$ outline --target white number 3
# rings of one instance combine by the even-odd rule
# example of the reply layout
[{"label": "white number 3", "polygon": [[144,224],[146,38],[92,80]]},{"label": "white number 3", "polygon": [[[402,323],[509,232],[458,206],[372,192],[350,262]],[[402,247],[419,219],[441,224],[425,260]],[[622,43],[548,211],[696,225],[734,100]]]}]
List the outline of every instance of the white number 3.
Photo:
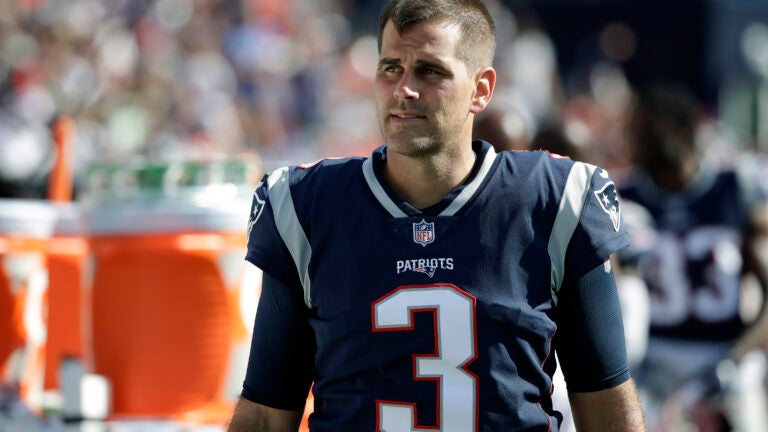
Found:
[{"label": "white number 3", "polygon": [[433,312],[435,319],[435,352],[413,355],[414,380],[436,380],[438,392],[437,409],[437,425],[421,426],[416,424],[415,403],[377,400],[377,430],[385,432],[418,431],[466,432],[477,430],[477,398],[478,384],[477,377],[465,368],[476,358],[477,352],[475,333],[475,298],[451,284],[436,284],[436,285],[402,286],[375,302],[372,308],[373,331],[414,331],[413,312]]}]

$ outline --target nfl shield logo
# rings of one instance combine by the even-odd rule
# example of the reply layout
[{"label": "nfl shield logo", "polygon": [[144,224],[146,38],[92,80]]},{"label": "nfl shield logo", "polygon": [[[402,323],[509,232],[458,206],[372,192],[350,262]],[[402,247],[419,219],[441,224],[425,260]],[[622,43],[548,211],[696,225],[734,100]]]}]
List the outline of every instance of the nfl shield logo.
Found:
[{"label": "nfl shield logo", "polygon": [[414,242],[423,246],[426,247],[426,245],[432,243],[435,238],[435,229],[434,231],[435,224],[432,222],[426,222],[423,218],[422,221],[417,223],[413,223],[413,238]]}]

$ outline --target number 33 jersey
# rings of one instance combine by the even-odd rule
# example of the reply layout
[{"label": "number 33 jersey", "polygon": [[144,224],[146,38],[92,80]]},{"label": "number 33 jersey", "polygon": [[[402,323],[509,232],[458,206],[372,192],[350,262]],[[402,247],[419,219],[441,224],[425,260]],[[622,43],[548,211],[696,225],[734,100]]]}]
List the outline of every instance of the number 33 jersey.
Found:
[{"label": "number 33 jersey", "polygon": [[651,295],[651,335],[686,339],[726,341],[736,339],[745,327],[740,317],[741,279],[744,261],[742,254],[746,233],[748,229],[751,206],[765,199],[765,191],[745,173],[740,172],[703,169],[690,185],[678,192],[668,192],[657,187],[648,175],[641,171],[636,171],[626,184],[621,186],[621,195],[628,209],[638,209],[629,212],[628,221],[634,259]]},{"label": "number 33 jersey", "polygon": [[297,294],[311,312],[309,319],[315,341],[285,340],[286,344],[315,343],[314,378],[315,412],[309,423],[318,430],[451,431],[496,430],[550,430],[555,419],[550,400],[551,378],[555,365],[552,342],[556,327],[553,317],[564,278],[577,278],[604,262],[610,254],[628,243],[621,223],[615,186],[602,169],[543,152],[494,152],[489,144],[479,141],[472,143],[478,160],[466,183],[433,207],[419,211],[395,196],[383,180],[382,170],[386,160],[386,146],[375,150],[370,157],[324,160],[310,165],[281,168],[267,175],[255,192],[248,230],[249,240],[247,259]]}]

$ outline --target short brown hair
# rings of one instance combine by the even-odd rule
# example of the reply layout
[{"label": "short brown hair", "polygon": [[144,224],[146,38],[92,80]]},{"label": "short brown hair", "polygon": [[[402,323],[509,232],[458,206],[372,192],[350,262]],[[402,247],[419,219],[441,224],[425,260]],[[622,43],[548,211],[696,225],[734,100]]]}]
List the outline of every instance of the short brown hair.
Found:
[{"label": "short brown hair", "polygon": [[379,17],[378,48],[380,52],[382,44],[382,35],[387,22],[391,21],[399,33],[414,25],[436,21],[444,19],[460,25],[462,37],[458,55],[467,65],[470,70],[491,66],[494,58],[496,45],[495,40],[495,24],[486,6],[479,0],[390,0],[383,8]]}]

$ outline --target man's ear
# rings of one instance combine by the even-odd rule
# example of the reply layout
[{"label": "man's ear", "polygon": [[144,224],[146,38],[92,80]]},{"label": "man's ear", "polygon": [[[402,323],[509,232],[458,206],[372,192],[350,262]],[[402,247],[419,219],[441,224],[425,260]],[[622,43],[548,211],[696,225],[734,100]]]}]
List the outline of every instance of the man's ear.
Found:
[{"label": "man's ear", "polygon": [[477,114],[481,112],[486,108],[492,97],[496,81],[496,71],[491,67],[487,67],[477,72],[475,82],[476,84],[475,91],[470,108],[470,113]]}]

